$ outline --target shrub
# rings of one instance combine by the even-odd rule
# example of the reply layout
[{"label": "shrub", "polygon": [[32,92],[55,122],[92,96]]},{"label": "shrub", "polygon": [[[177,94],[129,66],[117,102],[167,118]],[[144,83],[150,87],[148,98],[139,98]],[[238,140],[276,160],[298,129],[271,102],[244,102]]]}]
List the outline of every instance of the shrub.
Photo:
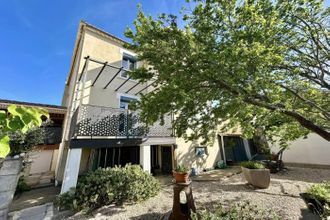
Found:
[{"label": "shrub", "polygon": [[134,203],[142,201],[154,196],[157,195],[160,190],[160,185],[159,181],[149,174],[143,171],[139,165],[127,165],[123,167],[119,167],[98,169],[94,172],[90,172],[79,179],[76,189],[74,193],[70,192],[59,196],[56,203],[60,209],[69,208],[77,211],[81,210],[85,210],[89,211],[95,209],[104,205],[108,205],[113,203],[120,204],[126,202]]},{"label": "shrub", "polygon": [[189,168],[182,165],[178,165],[175,169],[174,171],[178,173],[188,173],[189,172]]},{"label": "shrub", "polygon": [[282,219],[276,213],[270,210],[266,210],[260,209],[256,206],[252,205],[248,202],[240,202],[242,203],[238,203],[228,206],[230,207],[225,208],[221,205],[217,206],[214,211],[206,210],[195,213],[192,214],[192,220],[211,220],[215,219],[234,220],[239,220],[243,219],[250,220],[271,220]]},{"label": "shrub", "polygon": [[311,194],[313,197],[321,202],[325,202],[329,204],[330,204],[330,181],[322,183],[320,183],[312,185],[306,192],[307,193]]},{"label": "shrub", "polygon": [[244,161],[243,163],[242,161],[240,165],[243,167],[250,169],[264,169],[265,167],[262,163],[254,161]]},{"label": "shrub", "polygon": [[16,189],[16,193],[21,192],[28,191],[31,189],[30,185],[29,187],[25,180],[25,177],[24,176],[20,176],[18,181]]}]

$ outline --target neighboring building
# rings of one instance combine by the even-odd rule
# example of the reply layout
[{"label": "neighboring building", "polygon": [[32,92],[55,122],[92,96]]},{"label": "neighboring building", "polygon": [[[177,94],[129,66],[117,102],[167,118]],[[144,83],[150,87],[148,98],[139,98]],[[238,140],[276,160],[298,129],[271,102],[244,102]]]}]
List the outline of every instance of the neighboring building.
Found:
[{"label": "neighboring building", "polygon": [[[288,164],[296,166],[300,166],[321,167],[330,168],[330,142],[321,137],[315,133],[311,133],[306,137],[297,139],[290,144],[287,150],[284,151],[283,156],[283,161]],[[275,152],[279,150],[278,146],[273,146],[271,149]]]},{"label": "neighboring building", "polygon": [[141,94],[145,94],[153,90],[153,81],[142,83],[130,79],[129,72],[143,64],[137,61],[137,54],[124,48],[125,41],[82,21],[78,30],[70,70],[67,78],[62,105],[68,108],[63,126],[64,130],[56,168],[56,182],[62,184],[62,193],[76,186],[78,174],[101,167],[111,167],[117,165],[123,165],[127,163],[140,164],[147,172],[170,172],[178,163],[201,169],[213,168],[219,161],[238,162],[250,159],[256,152],[251,142],[240,137],[240,133],[217,134],[213,146],[201,146],[199,142],[186,142],[181,138],[176,138],[171,126],[172,116],[168,114],[162,127],[158,122],[148,127],[140,122],[138,113],[129,110],[130,101],[138,100]]},{"label": "neighboring building", "polygon": [[32,162],[28,169],[24,171],[27,173],[26,181],[29,186],[35,187],[45,185],[54,182],[55,176],[55,167],[56,167],[59,144],[61,143],[62,135],[62,126],[65,115],[67,111],[65,107],[61,106],[34,103],[24,102],[9,100],[0,99],[0,110],[6,110],[8,106],[14,104],[18,106],[35,107],[42,108],[48,111],[50,116],[51,123],[48,125],[43,127],[45,133],[45,137],[43,142],[36,146],[33,151],[29,153],[29,158]]}]

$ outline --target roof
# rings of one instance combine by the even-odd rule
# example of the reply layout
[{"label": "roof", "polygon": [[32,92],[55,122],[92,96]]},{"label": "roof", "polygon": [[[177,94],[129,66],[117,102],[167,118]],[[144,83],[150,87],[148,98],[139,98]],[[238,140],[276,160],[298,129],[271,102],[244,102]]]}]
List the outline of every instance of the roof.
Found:
[{"label": "roof", "polygon": [[47,104],[35,103],[27,102],[12,100],[0,99],[0,109],[7,109],[8,106],[12,104],[25,106],[32,107],[37,107],[47,109],[49,112],[50,113],[65,114],[67,110],[66,107],[62,106]]},{"label": "roof", "polygon": [[89,31],[93,31],[95,33],[99,35],[110,39],[121,44],[130,44],[130,43],[122,39],[103,30],[95,26],[90,24],[83,20],[81,20],[79,24],[78,30],[76,38],[75,43],[73,54],[71,60],[70,69],[66,80],[66,84],[67,86],[70,82],[72,74],[74,64],[76,61],[79,48],[81,45],[80,46],[81,37],[85,30],[88,29]]},{"label": "roof", "polygon": [[101,34],[106,35],[106,36],[114,39],[121,42],[121,43],[130,44],[132,44],[118,37],[95,26],[90,24],[85,21],[82,20],[81,23],[83,24],[87,27],[94,30],[95,31],[100,33]]}]

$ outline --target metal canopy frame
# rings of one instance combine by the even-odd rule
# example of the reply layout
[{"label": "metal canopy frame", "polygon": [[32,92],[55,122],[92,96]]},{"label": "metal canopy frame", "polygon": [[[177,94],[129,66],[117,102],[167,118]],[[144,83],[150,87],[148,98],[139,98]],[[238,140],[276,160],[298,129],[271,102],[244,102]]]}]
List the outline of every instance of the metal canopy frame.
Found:
[{"label": "metal canopy frame", "polygon": [[[104,62],[91,58],[89,57],[91,56],[87,56],[83,58],[86,60],[85,61],[81,74],[80,74],[78,82],[80,82],[84,74],[87,74],[88,70],[85,69],[88,68],[88,65],[87,65],[89,61],[103,65],[93,82],[92,85],[93,86],[94,86],[101,75],[104,71],[106,67],[114,68],[114,69],[118,70],[111,78],[108,82],[103,88],[103,89],[107,89],[107,87],[111,84],[121,71],[132,72],[129,70],[125,69],[122,67],[115,66],[108,63],[109,62]],[[146,86],[135,94],[136,95],[140,94],[155,83],[155,81],[153,81],[153,82]],[[115,91],[117,91],[125,85],[131,78],[130,75],[122,84],[115,89]],[[127,94],[140,84],[142,83],[140,81],[128,89],[125,93]],[[84,81],[86,78],[87,77],[84,77]]]},{"label": "metal canopy frame", "polygon": [[128,82],[128,79],[129,81],[131,77],[129,76],[122,84],[115,89],[115,91],[118,91],[122,86]]},{"label": "metal canopy frame", "polygon": [[156,82],[154,81],[148,85],[139,91],[140,92],[135,93],[135,95],[137,95],[144,91],[146,89],[151,86]]},{"label": "metal canopy frame", "polygon": [[89,60],[89,56],[88,56],[86,57],[85,58],[85,62],[83,68],[79,77],[78,81],[79,83],[81,79],[85,70],[87,64],[87,60]]},{"label": "metal canopy frame", "polygon": [[92,84],[92,86],[94,86],[97,80],[102,73],[106,66],[107,66],[108,62],[105,62],[103,66],[98,74]]},{"label": "metal canopy frame", "polygon": [[105,86],[103,89],[106,89],[110,84],[117,76],[122,70],[124,68],[122,67],[120,68],[119,69],[117,72],[110,80]]},{"label": "metal canopy frame", "polygon": [[140,81],[138,82],[133,86],[124,93],[128,93],[137,86],[141,83]]}]

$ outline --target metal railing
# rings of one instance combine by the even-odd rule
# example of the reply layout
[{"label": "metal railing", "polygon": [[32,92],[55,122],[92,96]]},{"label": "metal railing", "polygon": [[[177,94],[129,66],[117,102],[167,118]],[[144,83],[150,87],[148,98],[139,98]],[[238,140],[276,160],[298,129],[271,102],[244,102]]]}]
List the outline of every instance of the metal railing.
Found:
[{"label": "metal railing", "polygon": [[172,129],[172,117],[169,115],[164,118],[164,123],[162,126],[158,121],[152,125],[148,126],[142,122],[140,120],[138,112],[123,109],[89,105],[80,105],[73,114],[70,133],[72,138],[83,137],[102,137],[125,138],[139,138],[147,136],[150,137],[169,137],[173,136]]}]

